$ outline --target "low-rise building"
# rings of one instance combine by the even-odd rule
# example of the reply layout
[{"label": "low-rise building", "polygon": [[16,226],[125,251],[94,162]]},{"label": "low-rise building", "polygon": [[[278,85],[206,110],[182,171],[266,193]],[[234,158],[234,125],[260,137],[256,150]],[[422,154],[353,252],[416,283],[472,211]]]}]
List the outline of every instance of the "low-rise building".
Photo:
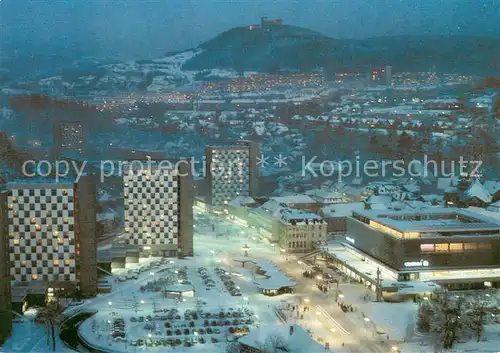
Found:
[{"label": "low-rise building", "polygon": [[365,209],[365,202],[352,202],[350,203],[332,204],[324,207],[320,210],[319,214],[327,223],[327,230],[329,233],[342,232],[342,233],[347,231],[347,218],[351,216],[353,211],[360,211]]},{"label": "low-rise building", "polygon": [[308,213],[290,209],[285,209],[281,212],[280,219],[280,226],[278,242],[281,248],[290,253],[302,253],[311,251],[316,248],[321,244],[325,243],[327,236],[327,224],[319,215],[312,213]]},{"label": "low-rise building", "polygon": [[368,256],[392,269],[400,281],[421,281],[429,280],[455,288],[500,287],[500,224],[497,220],[467,209],[447,208],[430,208],[421,210],[404,210],[400,211],[386,210],[369,210],[355,211],[347,220],[348,239],[352,246]]}]

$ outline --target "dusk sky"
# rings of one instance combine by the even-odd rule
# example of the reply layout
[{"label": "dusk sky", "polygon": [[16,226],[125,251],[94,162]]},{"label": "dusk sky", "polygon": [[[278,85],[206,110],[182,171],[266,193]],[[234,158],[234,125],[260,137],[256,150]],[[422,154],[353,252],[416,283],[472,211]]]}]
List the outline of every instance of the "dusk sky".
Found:
[{"label": "dusk sky", "polygon": [[64,0],[0,0],[0,47],[4,55],[11,55],[13,50],[36,52],[40,50],[68,51],[77,50],[91,56],[104,56],[122,59],[132,59],[153,57],[169,51],[193,47],[225,30],[234,27],[258,22],[261,16],[282,17],[286,23],[310,28],[336,38],[354,38],[406,34],[454,34],[500,36],[500,1],[496,0],[273,0]]}]

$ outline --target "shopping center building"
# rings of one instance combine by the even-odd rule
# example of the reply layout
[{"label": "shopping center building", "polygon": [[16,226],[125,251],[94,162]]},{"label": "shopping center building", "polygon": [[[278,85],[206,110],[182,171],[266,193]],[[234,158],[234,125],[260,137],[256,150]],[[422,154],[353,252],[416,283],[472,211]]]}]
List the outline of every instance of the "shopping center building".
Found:
[{"label": "shopping center building", "polygon": [[419,211],[363,210],[354,212],[347,220],[347,234],[345,243],[367,261],[379,264],[386,271],[392,272],[395,280],[404,281],[432,281],[453,288],[467,288],[500,287],[500,224],[497,220],[466,209],[436,208]]}]

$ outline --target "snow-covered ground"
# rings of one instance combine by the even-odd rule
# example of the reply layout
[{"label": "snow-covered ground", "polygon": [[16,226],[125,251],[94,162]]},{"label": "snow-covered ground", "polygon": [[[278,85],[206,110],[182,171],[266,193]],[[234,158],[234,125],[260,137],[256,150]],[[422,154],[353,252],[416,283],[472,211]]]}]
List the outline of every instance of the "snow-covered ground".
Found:
[{"label": "snow-covered ground", "polygon": [[[279,247],[272,247],[254,228],[243,225],[227,218],[209,215],[195,207],[195,257],[187,259],[176,259],[158,264],[159,258],[140,259],[139,264],[129,264],[126,269],[117,269],[109,279],[113,285],[113,293],[101,294],[82,305],[68,308],[67,314],[75,313],[83,309],[90,310],[97,309],[98,313],[80,325],[80,335],[91,345],[110,352],[122,352],[140,349],[150,351],[196,351],[225,352],[228,338],[233,339],[228,327],[245,327],[251,331],[256,328],[285,322],[297,324],[308,330],[313,338],[322,344],[328,343],[332,352],[357,352],[361,349],[379,353],[390,351],[392,345],[396,345],[404,352],[413,353],[428,352],[432,346],[431,339],[416,332],[415,326],[417,305],[412,302],[404,303],[374,303],[363,285],[341,281],[338,288],[343,297],[338,300],[358,308],[353,312],[343,313],[337,306],[334,295],[321,293],[316,287],[315,279],[306,279],[301,275],[307,266],[292,255],[280,254]],[[296,293],[270,297],[260,294],[255,276],[250,266],[243,267],[241,260],[246,258],[258,263],[262,267],[273,267],[273,271],[281,271],[297,283]],[[13,337],[7,341],[5,348],[7,352],[36,351],[47,351],[45,328],[38,325],[15,323]],[[163,279],[187,281],[196,289],[194,297],[186,297],[182,300],[166,298],[162,292],[142,291],[149,283]],[[477,352],[495,352],[499,324],[491,324],[486,327],[486,342],[457,344],[457,349],[467,350],[475,348]],[[110,336],[110,322],[119,317],[125,320],[126,342],[114,342]],[[216,272],[216,268],[222,268],[230,274],[232,280],[241,292],[242,296],[232,296]],[[154,342],[181,339],[181,346],[174,349],[170,346],[142,347],[131,346],[132,342],[140,340]],[[140,270],[138,278],[114,282],[119,277],[127,276],[128,271]],[[205,338],[205,343],[195,343],[192,347],[184,347],[185,340],[197,342],[201,337]],[[184,318],[187,310],[197,310],[198,318]],[[22,337],[28,335],[28,329],[32,330],[28,342]],[[214,282],[210,287],[206,283],[207,277]],[[201,274],[200,267],[205,268],[205,279]],[[239,313],[227,319],[227,313]],[[149,314],[151,321],[147,324],[146,319]],[[246,245],[247,257],[242,249]],[[213,333],[206,333],[209,327]],[[222,311],[225,318],[219,317]],[[165,327],[168,321],[171,327]],[[167,335],[167,328],[172,331]],[[179,335],[174,331],[181,330]]]}]

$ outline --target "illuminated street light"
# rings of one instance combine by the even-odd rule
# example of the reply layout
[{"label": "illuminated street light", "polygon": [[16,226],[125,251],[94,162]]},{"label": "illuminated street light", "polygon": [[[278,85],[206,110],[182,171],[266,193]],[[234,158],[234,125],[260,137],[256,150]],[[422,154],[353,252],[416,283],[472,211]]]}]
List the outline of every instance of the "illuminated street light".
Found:
[{"label": "illuminated street light", "polygon": [[343,294],[339,294],[339,298],[344,298],[344,295]]},{"label": "illuminated street light", "polygon": [[307,297],[306,299],[305,297],[304,302],[309,303],[310,301]]},{"label": "illuminated street light", "polygon": [[321,316],[321,312],[317,311],[319,312],[316,312],[317,317],[318,316]]},{"label": "illuminated street light", "polygon": [[112,302],[110,300],[108,303],[109,306],[112,306]]},{"label": "illuminated street light", "polygon": [[318,280],[323,280],[323,277],[319,275],[315,278]]},{"label": "illuminated street light", "polygon": [[392,346],[391,349],[392,351],[397,352],[398,351],[398,347],[396,346]]},{"label": "illuminated street light", "polygon": [[145,303],[144,300],[141,300],[140,303],[143,304]]},{"label": "illuminated street light", "polygon": [[365,317],[364,320],[365,322],[369,322],[371,320],[369,318]]},{"label": "illuminated street light", "polygon": [[332,328],[331,327],[330,332],[335,333],[336,331],[336,329]]}]

